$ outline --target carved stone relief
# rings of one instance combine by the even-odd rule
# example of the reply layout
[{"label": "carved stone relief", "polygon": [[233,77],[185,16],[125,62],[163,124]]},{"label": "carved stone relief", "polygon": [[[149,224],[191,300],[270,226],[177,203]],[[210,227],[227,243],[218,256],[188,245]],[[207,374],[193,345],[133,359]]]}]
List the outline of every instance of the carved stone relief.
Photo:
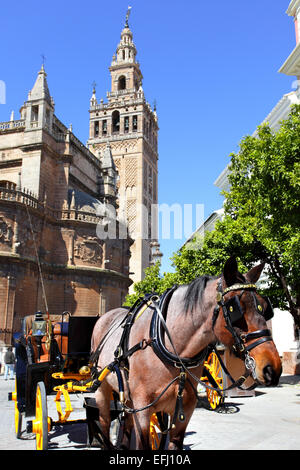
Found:
[{"label": "carved stone relief", "polygon": [[21,218],[18,223],[18,243],[20,244],[19,251],[24,255],[35,256],[35,243],[37,247],[39,247],[43,229],[43,222],[37,219],[32,220],[33,234],[29,223],[26,219]]},{"label": "carved stone relief", "polygon": [[99,243],[97,238],[89,237],[85,239],[76,240],[74,248],[74,256],[85,262],[101,265],[102,262],[103,252],[101,245]]},{"label": "carved stone relief", "polygon": [[3,243],[11,245],[13,236],[13,230],[11,225],[7,222],[5,220],[3,217],[0,217],[0,242]]}]

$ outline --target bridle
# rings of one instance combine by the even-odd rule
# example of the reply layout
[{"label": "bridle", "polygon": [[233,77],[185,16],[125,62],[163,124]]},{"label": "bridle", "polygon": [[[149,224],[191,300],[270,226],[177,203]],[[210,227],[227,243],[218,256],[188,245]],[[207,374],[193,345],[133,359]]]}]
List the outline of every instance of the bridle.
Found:
[{"label": "bridle", "polygon": [[[235,329],[235,325],[244,315],[244,313],[240,303],[240,300],[245,291],[250,291],[253,297],[257,312],[263,316],[267,320],[273,317],[273,311],[271,303],[268,297],[263,297],[267,303],[267,307],[264,311],[256,296],[256,284],[235,284],[223,290],[222,287],[222,277],[217,286],[217,305],[214,310],[213,317],[213,328],[215,324],[221,309],[226,323],[226,328],[231,334],[234,340],[233,349],[238,356],[244,361],[246,369],[250,372],[255,381],[257,378],[255,368],[256,366],[254,358],[248,352],[261,344],[268,341],[272,341],[271,331],[268,329],[257,330],[252,332],[239,334]],[[241,291],[239,295],[235,295],[226,301],[225,298],[226,294],[235,291]],[[256,339],[257,341],[247,344],[250,341]]]}]

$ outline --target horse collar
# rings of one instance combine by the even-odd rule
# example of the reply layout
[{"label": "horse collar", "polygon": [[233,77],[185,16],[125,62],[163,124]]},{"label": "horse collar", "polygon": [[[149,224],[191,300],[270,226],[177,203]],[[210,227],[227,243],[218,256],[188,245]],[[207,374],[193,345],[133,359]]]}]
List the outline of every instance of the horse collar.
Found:
[{"label": "horse collar", "polygon": [[[160,358],[161,361],[177,368],[193,368],[202,363],[207,353],[207,348],[201,351],[195,356],[191,358],[180,357],[176,351],[176,350],[166,324],[166,319],[169,302],[174,292],[177,288],[176,285],[167,290],[160,298],[153,300],[154,311],[152,317],[150,325],[150,330],[151,346],[156,355]],[[174,351],[174,353],[167,349],[164,343],[164,337],[166,333]]]}]

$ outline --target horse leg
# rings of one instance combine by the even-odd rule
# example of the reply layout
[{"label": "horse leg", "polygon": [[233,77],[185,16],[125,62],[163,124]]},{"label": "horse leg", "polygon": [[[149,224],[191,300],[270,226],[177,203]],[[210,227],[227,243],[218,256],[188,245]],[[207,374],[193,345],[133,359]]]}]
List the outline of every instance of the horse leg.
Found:
[{"label": "horse leg", "polygon": [[[148,409],[143,411],[139,412],[133,416],[134,423],[135,439],[135,450],[151,450],[150,443],[150,421],[151,413]],[[139,404],[136,408],[144,406]]]},{"label": "horse leg", "polygon": [[120,444],[120,448],[124,450],[128,450],[130,449],[131,437],[133,426],[133,419],[131,414],[126,414],[124,418],[123,427],[124,425],[122,439]]},{"label": "horse leg", "polygon": [[100,433],[100,437],[103,444],[103,449],[111,449],[112,447],[109,437],[111,420],[110,405],[112,390],[110,386],[103,382],[95,393],[95,399],[99,412],[99,423],[101,432]]},{"label": "horse leg", "polygon": [[171,450],[178,451],[183,449],[183,442],[187,425],[184,421],[184,423],[182,423],[181,422],[176,424],[176,428],[170,431],[170,439],[168,447],[168,450]]},{"label": "horse leg", "polygon": [[196,401],[192,400],[192,403],[190,402],[184,407],[185,419],[183,422],[177,420],[175,427],[170,432],[170,439],[168,447],[168,450],[173,450],[177,451],[183,449],[183,443],[187,426],[189,422],[195,408]]}]

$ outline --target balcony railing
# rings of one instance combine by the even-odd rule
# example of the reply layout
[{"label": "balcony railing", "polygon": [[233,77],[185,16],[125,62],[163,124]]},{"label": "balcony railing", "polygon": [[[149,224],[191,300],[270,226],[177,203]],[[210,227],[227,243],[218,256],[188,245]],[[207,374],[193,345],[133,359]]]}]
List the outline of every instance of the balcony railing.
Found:
[{"label": "balcony railing", "polygon": [[74,220],[82,222],[96,224],[103,220],[103,216],[99,216],[92,212],[85,211],[75,208],[71,209],[65,209],[59,210],[51,208],[41,201],[30,191],[25,189],[22,191],[14,189],[7,184],[6,188],[0,186],[0,201],[6,201],[19,203],[38,211],[43,215],[45,214],[52,218],[62,221],[70,220]]},{"label": "balcony railing", "polygon": [[0,131],[3,130],[7,130],[19,128],[24,128],[25,126],[25,120],[23,119],[19,120],[15,120],[6,122],[1,122],[0,125]]}]

